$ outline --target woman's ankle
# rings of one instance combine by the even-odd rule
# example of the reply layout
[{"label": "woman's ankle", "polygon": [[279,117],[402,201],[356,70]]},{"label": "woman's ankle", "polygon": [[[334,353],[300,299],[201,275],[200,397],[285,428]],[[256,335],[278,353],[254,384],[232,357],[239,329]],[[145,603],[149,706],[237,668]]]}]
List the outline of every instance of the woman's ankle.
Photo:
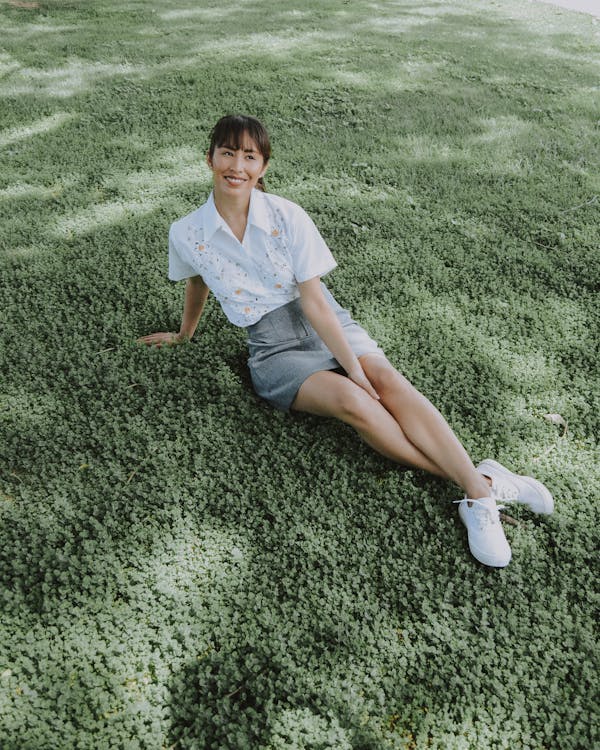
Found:
[{"label": "woman's ankle", "polygon": [[466,494],[469,499],[478,499],[490,496],[491,482],[489,478],[474,471],[475,476],[473,476],[465,487]]}]

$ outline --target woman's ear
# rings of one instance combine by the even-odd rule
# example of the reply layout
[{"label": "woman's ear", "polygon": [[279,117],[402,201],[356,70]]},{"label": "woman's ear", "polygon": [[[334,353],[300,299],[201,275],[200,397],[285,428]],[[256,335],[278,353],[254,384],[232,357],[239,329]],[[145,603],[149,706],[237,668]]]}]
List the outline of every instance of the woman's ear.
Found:
[{"label": "woman's ear", "polygon": [[262,171],[260,175],[261,178],[264,177],[269,165],[269,162],[265,163],[267,164],[264,164]]},{"label": "woman's ear", "polygon": [[209,168],[212,170],[213,167],[212,163],[212,159],[208,150],[206,153],[206,162]]}]

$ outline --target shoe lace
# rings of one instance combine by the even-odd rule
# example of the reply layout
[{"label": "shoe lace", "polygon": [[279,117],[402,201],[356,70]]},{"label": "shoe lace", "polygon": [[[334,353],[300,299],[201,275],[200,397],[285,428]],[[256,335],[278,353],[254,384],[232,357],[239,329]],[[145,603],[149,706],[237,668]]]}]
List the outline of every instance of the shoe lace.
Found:
[{"label": "shoe lace", "polygon": [[502,505],[492,507],[478,499],[465,498],[455,501],[452,503],[459,504],[466,502],[473,503],[474,505],[480,507],[474,507],[474,516],[481,530],[485,530],[488,526],[492,526],[500,522],[499,511],[506,507]]}]

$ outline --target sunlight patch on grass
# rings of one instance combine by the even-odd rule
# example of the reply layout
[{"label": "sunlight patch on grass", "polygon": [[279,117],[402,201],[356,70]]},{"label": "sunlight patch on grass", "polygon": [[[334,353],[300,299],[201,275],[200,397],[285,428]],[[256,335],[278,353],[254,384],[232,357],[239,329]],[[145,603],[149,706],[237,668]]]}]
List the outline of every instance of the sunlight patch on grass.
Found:
[{"label": "sunlight patch on grass", "polygon": [[[448,3],[444,1],[428,6],[415,3],[415,12],[421,15],[434,18],[440,16],[463,16],[472,14],[472,10],[468,8],[461,9],[457,3]],[[400,1],[395,3],[397,5],[401,5],[405,4]]]},{"label": "sunlight patch on grass", "polygon": [[25,126],[20,126],[0,133],[0,147],[16,142],[21,141],[36,135],[49,132],[58,128],[65,123],[74,119],[75,115],[71,113],[64,112],[60,112],[44,118]]},{"label": "sunlight patch on grass", "polygon": [[311,31],[300,34],[292,31],[281,34],[259,33],[231,36],[225,48],[222,39],[204,40],[193,47],[187,48],[185,57],[172,57],[168,62],[144,66],[127,63],[90,63],[86,61],[73,59],[62,67],[45,70],[22,68],[14,71],[0,86],[0,93],[7,96],[24,95],[43,95],[64,98],[79,94],[108,79],[122,77],[143,80],[164,74],[174,70],[180,71],[190,68],[196,68],[201,60],[209,53],[217,53],[222,60],[236,59],[253,51],[262,56],[289,57],[299,50],[306,55],[330,49],[348,36],[342,32]]},{"label": "sunlight patch on grass", "polygon": [[8,75],[16,70],[21,67],[21,63],[9,54],[5,52],[0,52],[0,78]]},{"label": "sunlight patch on grass", "polygon": [[[47,699],[51,700],[59,721],[66,722],[75,713],[92,712],[98,725],[130,715],[130,723],[137,729],[145,714],[139,708],[153,705],[164,711],[169,696],[163,685],[191,658],[198,665],[213,651],[214,621],[223,602],[233,596],[247,568],[249,552],[236,534],[208,523],[197,529],[190,523],[179,519],[170,531],[163,534],[150,555],[126,557],[124,566],[117,558],[108,536],[103,541],[85,539],[82,570],[76,586],[91,597],[91,608],[60,604],[61,593],[56,590],[55,617],[51,626],[41,618],[25,628],[10,624],[14,650],[0,665],[8,712],[16,727],[26,714],[35,716],[40,684]],[[68,498],[62,498],[54,504],[53,516],[71,518],[72,510]],[[69,591],[73,573],[68,567],[62,567],[64,578],[57,584],[61,591]],[[50,675],[42,668],[50,655],[59,661]],[[57,743],[65,746],[64,734]]]},{"label": "sunlight patch on grass", "polygon": [[144,201],[118,201],[91,206],[68,218],[64,217],[56,220],[52,234],[57,237],[64,238],[71,238],[76,235],[84,235],[102,228],[117,225],[130,220],[135,217],[146,215],[155,210],[160,204],[160,200],[156,198],[149,198]]},{"label": "sunlight patch on grass", "polygon": [[302,737],[303,747],[322,747],[335,748],[335,750],[352,750],[351,734],[341,727],[335,716],[324,717],[308,708],[304,707],[285,709],[275,716],[272,727],[272,734],[264,750],[284,750],[291,747],[296,737]]},{"label": "sunlight patch on grass", "polygon": [[[402,33],[421,26],[430,24],[441,17],[458,17],[468,15],[473,11],[466,8],[462,9],[454,3],[450,5],[442,4],[423,6],[416,4],[412,5],[405,2],[381,4],[373,2],[369,5],[378,15],[368,21],[368,25],[382,31],[390,33]],[[401,5],[401,11],[405,15],[400,15],[396,12],[390,12],[390,5]]]},{"label": "sunlight patch on grass", "polygon": [[212,179],[212,174],[205,160],[205,154],[203,148],[199,145],[198,147],[182,146],[167,147],[158,151],[155,157],[155,164],[158,166],[169,165],[179,172],[183,167],[185,170],[196,169],[202,180],[208,179]]},{"label": "sunlight patch on grass", "polygon": [[330,77],[343,85],[349,85],[361,88],[367,91],[372,91],[374,86],[389,92],[410,91],[422,87],[424,83],[430,83],[440,69],[446,67],[446,63],[417,60],[410,60],[399,64],[395,63],[387,65],[376,71],[367,72],[338,69],[329,70]]},{"label": "sunlight patch on grass", "polygon": [[166,190],[184,184],[196,183],[209,186],[211,174],[207,166],[200,163],[186,165],[180,162],[176,172],[154,170],[131,173],[120,178],[112,179],[109,184],[119,189],[122,193],[136,199],[144,199],[145,197],[164,196]]},{"label": "sunlight patch on grass", "polygon": [[589,340],[590,346],[594,346],[595,323],[588,316],[582,305],[578,302],[564,297],[550,297],[545,304],[545,313],[548,317],[548,325],[553,334],[564,341],[581,342]]},{"label": "sunlight patch on grass", "polygon": [[238,536],[206,523],[196,532],[182,524],[181,528],[176,529],[173,538],[164,549],[155,552],[147,562],[144,573],[154,582],[151,589],[158,594],[178,599],[186,593],[201,589],[211,591],[234,573],[237,580],[243,576],[248,567],[249,559],[248,549]]},{"label": "sunlight patch on grass", "polygon": [[360,72],[337,69],[330,71],[332,78],[347,86],[348,84],[370,90],[373,84],[373,78],[372,74],[365,72]]},{"label": "sunlight patch on grass", "polygon": [[[484,131],[468,138],[466,143],[477,149],[479,156],[495,173],[516,174],[522,174],[529,171],[531,167],[529,160],[519,152],[521,146],[531,144],[536,128],[535,124],[525,122],[514,116],[501,116],[477,120],[474,124]],[[486,150],[489,155],[486,159]]]},{"label": "sunlight patch on grass", "polygon": [[579,86],[574,90],[569,92],[565,100],[563,105],[565,109],[577,112],[582,112],[595,111],[600,119],[600,86]]},{"label": "sunlight patch on grass", "polygon": [[302,18],[308,18],[312,15],[310,11],[303,11],[295,8],[288,10],[282,10],[279,14],[279,18],[288,18],[296,20]]},{"label": "sunlight patch on grass", "polygon": [[463,331],[463,336],[471,342],[475,358],[480,357],[493,364],[494,368],[506,378],[508,382],[517,382],[520,388],[532,388],[550,382],[560,382],[560,374],[556,366],[549,362],[544,352],[509,341],[491,332],[486,319],[473,316],[448,299],[433,296],[419,285],[421,289],[419,308],[421,316],[438,321],[437,327]]},{"label": "sunlight patch on grass", "polygon": [[[187,183],[191,183],[198,180],[198,170],[193,167],[189,167],[183,169],[176,175],[165,172],[151,171],[135,173],[127,177],[118,183],[119,187],[134,197],[153,196],[159,196],[164,195],[165,188],[167,188]],[[210,179],[206,178],[205,182]]]},{"label": "sunlight patch on grass", "polygon": [[3,24],[2,32],[18,35],[21,40],[35,34],[44,33],[51,33],[62,34],[68,32],[78,32],[82,31],[84,27],[80,24],[76,25],[54,25],[50,23],[44,24],[33,23],[25,24],[11,24],[5,20]]},{"label": "sunlight patch on grass", "polygon": [[[214,20],[218,21],[230,16],[238,13],[240,9],[237,5],[229,8],[218,7],[196,8],[188,8],[165,11],[157,13],[157,17],[163,20],[197,19],[206,20]],[[238,0],[240,6],[244,0]]]},{"label": "sunlight patch on grass", "polygon": [[212,173],[209,168],[200,149],[194,149],[186,146],[162,149],[157,153],[154,162],[157,166],[151,170],[142,170],[135,172],[112,173],[104,182],[105,186],[115,189],[131,199],[143,200],[149,197],[160,197],[173,188],[194,183],[210,188]]},{"label": "sunlight patch on grass", "polygon": [[262,55],[287,56],[291,57],[293,52],[299,51],[304,55],[324,49],[330,50],[332,45],[347,38],[346,34],[342,32],[308,31],[300,34],[292,31],[282,34],[272,34],[266,33],[239,35],[228,38],[226,50],[222,40],[203,42],[190,50],[191,54],[202,56],[208,51],[218,52],[224,58],[230,59],[241,56],[249,51],[256,51]]},{"label": "sunlight patch on grass", "polygon": [[4,189],[0,189],[0,200],[26,199],[30,198],[43,199],[55,198],[62,192],[64,185],[58,184],[48,187],[39,185],[25,184],[16,184]]},{"label": "sunlight patch on grass", "polygon": [[330,173],[326,176],[313,174],[307,184],[306,178],[302,177],[295,181],[288,182],[281,187],[281,191],[291,199],[301,203],[304,197],[315,196],[315,192],[320,195],[330,195],[335,196],[336,200],[344,198],[354,201],[367,198],[371,201],[383,202],[390,201],[406,201],[408,196],[406,192],[390,186],[371,185],[346,173],[340,174],[334,174]]},{"label": "sunlight patch on grass", "polygon": [[142,75],[148,70],[144,66],[134,66],[127,63],[116,64],[106,63],[90,63],[86,61],[73,60],[62,67],[45,70],[38,70],[31,68],[22,68],[6,80],[0,87],[0,93],[6,95],[43,95],[65,98],[88,90],[92,83],[116,76],[127,76]]},{"label": "sunlight patch on grass", "polygon": [[[580,52],[574,53],[561,49],[559,40],[548,34],[544,36],[540,35],[535,39],[517,43],[500,40],[495,35],[493,44],[496,52],[502,52],[517,56],[520,60],[524,55],[529,53],[533,56],[538,57],[542,55],[546,58],[550,58],[557,61],[572,63],[579,67],[584,63],[591,65],[598,66],[598,59],[597,55],[591,54],[587,54]],[[559,77],[556,82],[561,83],[562,77],[558,71]]]},{"label": "sunlight patch on grass", "polygon": [[437,138],[436,139],[423,135],[410,134],[398,139],[398,150],[403,160],[418,162],[447,162],[457,160],[463,160],[468,158],[468,154],[456,146]]},{"label": "sunlight patch on grass", "polygon": [[397,17],[382,16],[371,18],[366,24],[380,32],[391,34],[397,34],[405,32],[417,27],[428,25],[431,23],[430,18],[414,16],[410,17]]},{"label": "sunlight patch on grass", "polygon": [[137,216],[147,214],[158,208],[163,200],[175,189],[183,185],[195,184],[203,188],[210,188],[211,172],[198,151],[188,147],[166,148],[157,154],[155,163],[170,165],[171,169],[155,169],[124,173],[113,172],[103,182],[104,187],[118,190],[127,199],[95,204],[85,208],[74,215],[57,219],[55,223],[55,235],[62,238],[71,237],[76,234],[85,234],[103,227],[112,226]]},{"label": "sunlight patch on grass", "polygon": [[32,258],[40,254],[40,245],[20,245],[18,246],[9,246],[4,248],[2,255],[8,259]]},{"label": "sunlight patch on grass", "polygon": [[531,124],[525,122],[514,116],[501,116],[497,117],[489,118],[479,120],[474,123],[482,128],[484,132],[471,138],[472,143],[512,143],[526,133],[531,130]]}]

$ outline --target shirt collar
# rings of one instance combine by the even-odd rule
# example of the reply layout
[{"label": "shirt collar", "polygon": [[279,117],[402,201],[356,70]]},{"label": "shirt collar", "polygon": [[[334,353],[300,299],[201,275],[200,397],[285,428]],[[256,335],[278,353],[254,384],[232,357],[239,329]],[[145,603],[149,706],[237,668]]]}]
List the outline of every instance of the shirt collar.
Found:
[{"label": "shirt collar", "polygon": [[213,192],[212,190],[206,202],[206,213],[204,219],[204,239],[209,241],[219,228],[225,227],[225,222],[218,212],[215,205]]},{"label": "shirt collar", "polygon": [[[263,193],[257,189],[253,189],[251,194],[248,217],[248,223],[260,229],[269,234],[271,230]],[[217,210],[214,201],[214,194],[212,190],[206,202],[207,209],[204,221],[204,238],[208,241],[215,233],[220,228],[227,230],[226,223]]]},{"label": "shirt collar", "polygon": [[267,210],[265,197],[265,193],[255,188],[254,188],[251,195],[248,218],[248,223],[255,226],[269,235],[272,229]]}]

